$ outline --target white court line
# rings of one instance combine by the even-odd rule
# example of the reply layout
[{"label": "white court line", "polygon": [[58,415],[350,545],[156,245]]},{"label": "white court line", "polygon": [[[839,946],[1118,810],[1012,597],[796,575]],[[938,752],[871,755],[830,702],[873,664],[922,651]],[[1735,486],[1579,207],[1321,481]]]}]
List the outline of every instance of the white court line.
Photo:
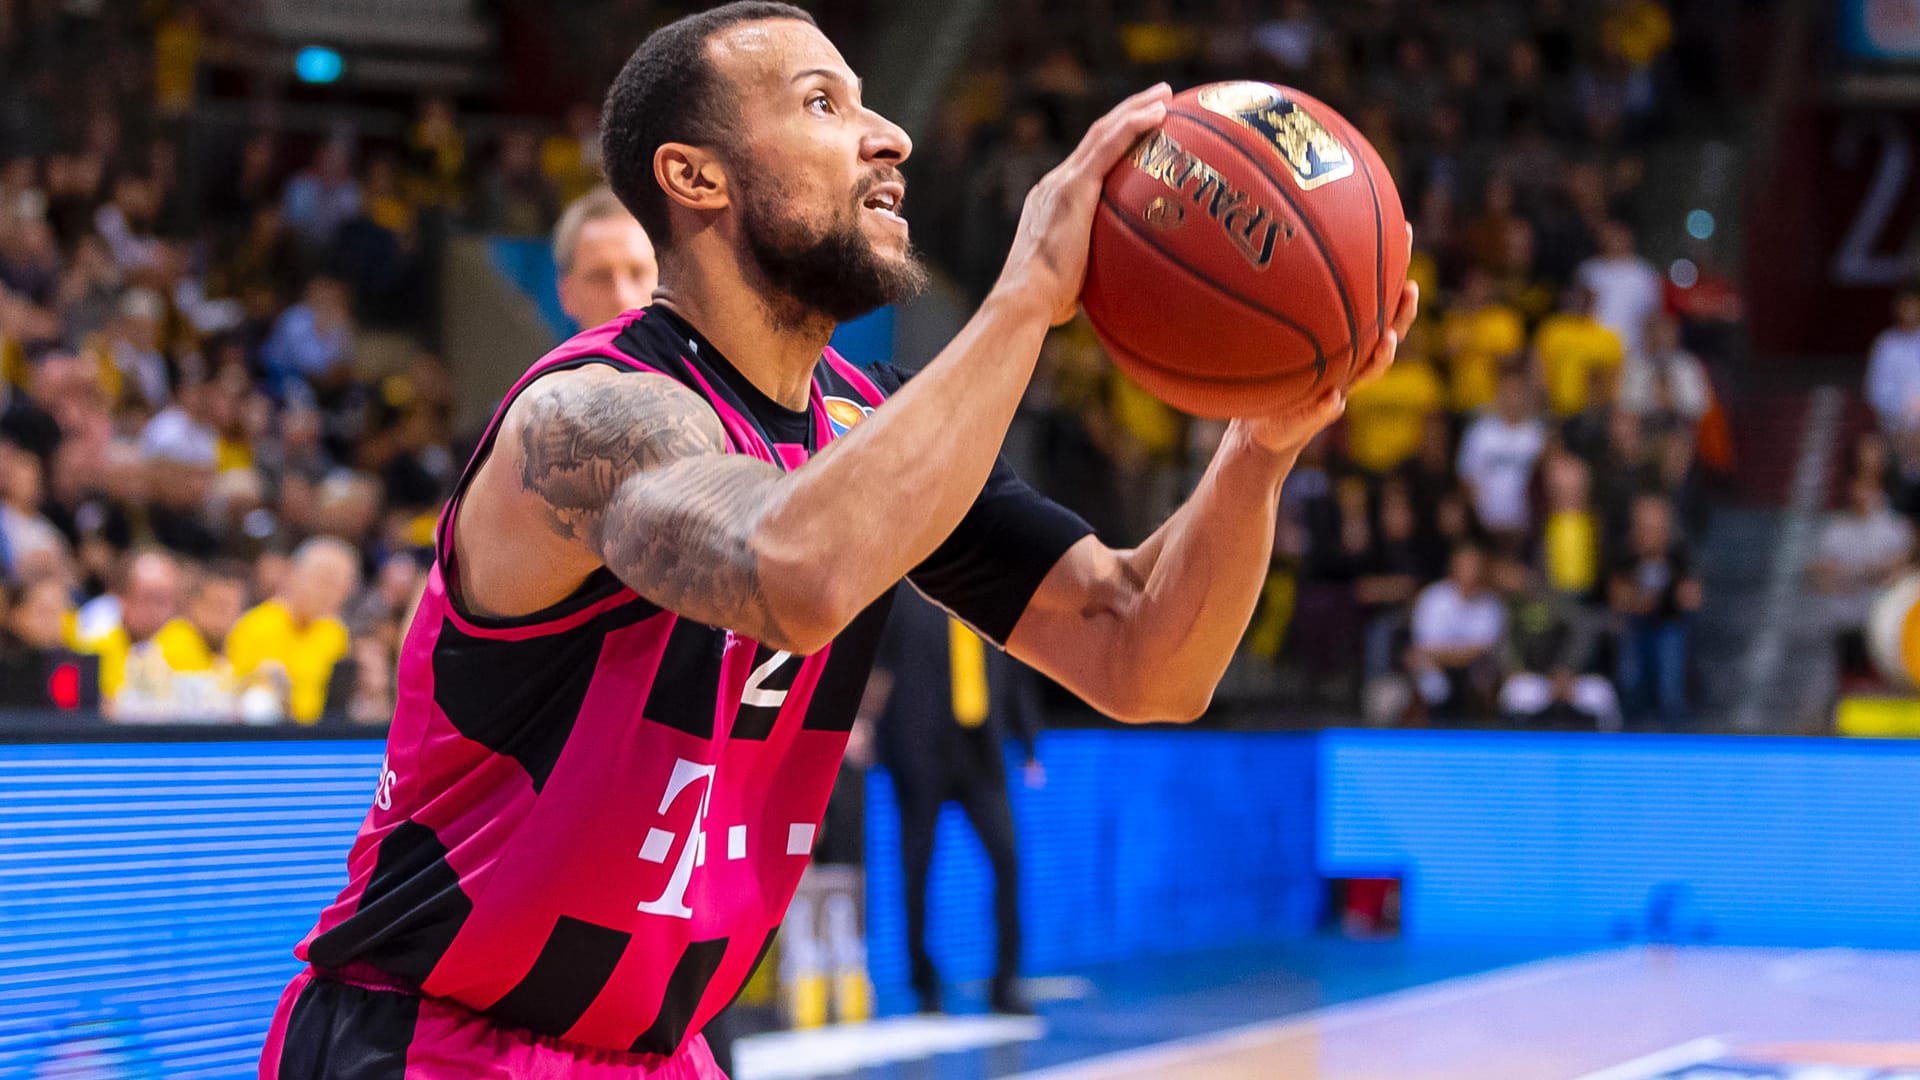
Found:
[{"label": "white court line", "polygon": [[1171,1067],[1187,1063],[1197,1053],[1225,1053],[1253,1049],[1288,1034],[1337,1030],[1361,1022],[1457,1000],[1638,964],[1644,955],[1642,948],[1612,950],[1575,958],[1551,958],[1405,989],[1273,1020],[1123,1051],[1015,1076],[1007,1080],[1093,1080],[1118,1073]]},{"label": "white court line", "polygon": [[1578,1080],[1649,1080],[1680,1068],[1709,1062],[1724,1056],[1731,1047],[1728,1043],[1716,1037],[1705,1037],[1622,1064],[1583,1076]]}]

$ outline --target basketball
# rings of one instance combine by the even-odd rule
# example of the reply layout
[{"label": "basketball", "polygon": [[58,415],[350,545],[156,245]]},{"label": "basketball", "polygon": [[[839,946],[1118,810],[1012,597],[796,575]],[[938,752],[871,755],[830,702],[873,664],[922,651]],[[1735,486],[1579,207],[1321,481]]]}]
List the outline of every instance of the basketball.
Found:
[{"label": "basketball", "polygon": [[1326,104],[1296,90],[1260,82],[1223,82],[1191,89],[1174,97],[1163,126],[1142,140],[1107,176],[1094,221],[1082,307],[1116,364],[1145,389],[1176,408],[1205,418],[1268,414],[1353,378],[1392,319],[1407,271],[1405,219],[1397,189],[1377,153],[1352,125]]}]

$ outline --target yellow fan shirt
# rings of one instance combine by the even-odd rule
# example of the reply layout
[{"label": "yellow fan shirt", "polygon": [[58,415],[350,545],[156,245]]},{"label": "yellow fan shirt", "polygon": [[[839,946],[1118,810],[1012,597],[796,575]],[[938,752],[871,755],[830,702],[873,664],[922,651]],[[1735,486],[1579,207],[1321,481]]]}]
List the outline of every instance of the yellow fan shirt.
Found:
[{"label": "yellow fan shirt", "polygon": [[303,627],[297,624],[291,612],[279,600],[267,600],[244,614],[230,633],[225,648],[237,678],[250,675],[267,662],[277,662],[285,668],[291,685],[290,709],[293,719],[302,724],[317,724],[324,708],[327,686],[336,664],[348,655],[348,631],[340,619],[318,619]]}]

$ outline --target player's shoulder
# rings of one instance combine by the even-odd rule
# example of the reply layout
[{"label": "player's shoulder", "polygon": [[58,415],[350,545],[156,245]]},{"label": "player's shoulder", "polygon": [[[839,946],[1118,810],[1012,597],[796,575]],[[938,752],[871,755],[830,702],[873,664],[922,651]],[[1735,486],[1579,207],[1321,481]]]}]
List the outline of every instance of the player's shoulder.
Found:
[{"label": "player's shoulder", "polygon": [[673,445],[680,453],[723,452],[727,445],[725,430],[711,402],[673,377],[658,372],[628,370],[606,364],[590,363],[545,375],[531,383],[509,407],[502,433],[515,435],[524,446],[558,449],[563,445],[577,450],[584,446],[652,446],[657,451]]}]

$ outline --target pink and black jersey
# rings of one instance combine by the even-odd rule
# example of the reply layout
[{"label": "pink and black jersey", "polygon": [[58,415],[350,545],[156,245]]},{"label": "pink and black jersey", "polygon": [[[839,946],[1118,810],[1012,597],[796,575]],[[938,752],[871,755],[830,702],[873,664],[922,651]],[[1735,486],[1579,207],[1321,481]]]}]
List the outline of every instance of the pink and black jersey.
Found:
[{"label": "pink and black jersey", "polygon": [[[773,937],[809,857],[890,603],[878,601],[820,653],[800,657],[661,609],[601,568],[566,601],[530,617],[492,620],[468,613],[458,601],[450,531],[468,480],[489,451],[512,399],[545,374],[589,364],[668,375],[705,397],[723,421],[731,451],[795,469],[901,385],[890,368],[864,373],[828,349],[815,369],[809,408],[795,413],[766,398],[681,319],[653,307],[566,341],[522,376],[494,418],[441,521],[436,562],[401,655],[395,716],[373,805],[349,857],[350,882],[296,952],[321,970],[370,966],[430,997],[450,1000],[506,1025],[591,1048],[671,1055],[737,994]],[[1089,528],[999,467],[957,531],[911,578],[919,588],[1002,642],[1047,571]]]}]

